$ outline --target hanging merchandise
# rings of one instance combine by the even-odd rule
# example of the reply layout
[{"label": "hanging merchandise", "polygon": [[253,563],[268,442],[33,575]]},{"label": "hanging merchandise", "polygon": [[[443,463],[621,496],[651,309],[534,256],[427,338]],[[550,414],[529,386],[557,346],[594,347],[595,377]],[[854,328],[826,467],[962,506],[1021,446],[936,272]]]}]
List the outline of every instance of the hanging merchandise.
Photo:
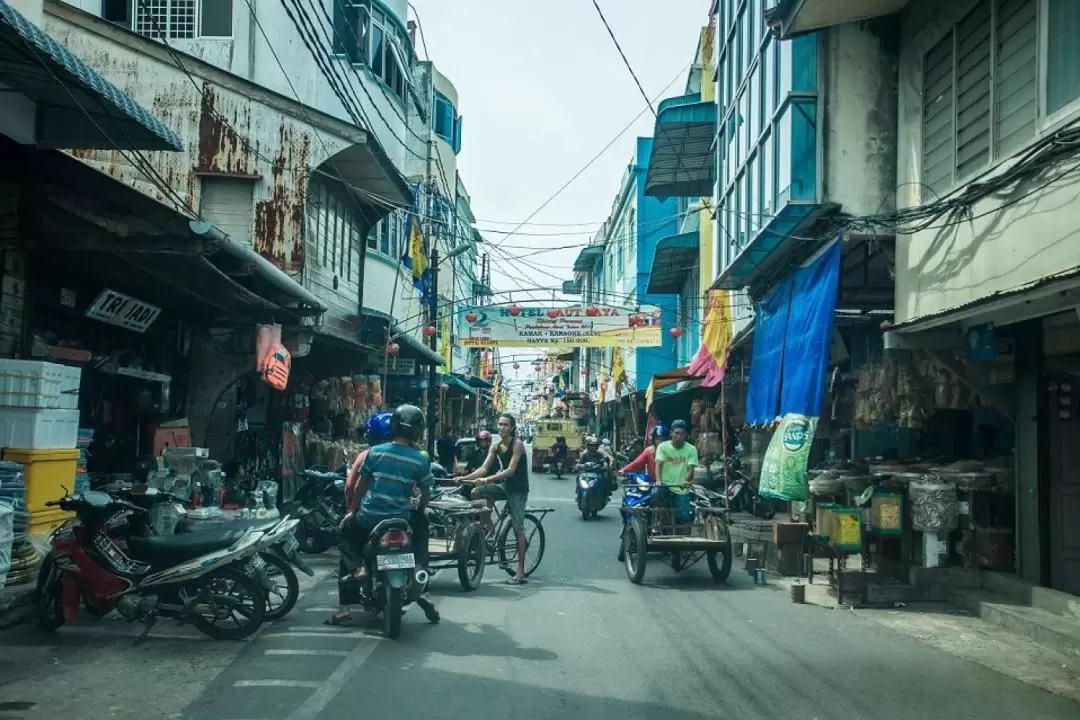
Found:
[{"label": "hanging merchandise", "polygon": [[282,343],[282,327],[278,324],[259,324],[256,328],[256,345],[255,364],[256,370],[261,372],[264,366],[266,359],[271,353],[274,346]]},{"label": "hanging merchandise", "polygon": [[958,504],[955,484],[929,481],[914,481],[909,483],[908,490],[911,510],[912,528],[917,531],[934,533],[954,531],[958,526]]},{"label": "hanging merchandise", "polygon": [[286,389],[291,365],[291,354],[284,346],[279,343],[273,345],[261,368],[263,379],[274,388],[280,391]]},{"label": "hanging merchandise", "polygon": [[300,423],[292,422],[284,422],[282,426],[281,467],[281,498],[284,503],[291,502],[299,489],[302,476],[305,468],[304,461],[304,455],[302,447],[303,428]]},{"label": "hanging merchandise", "polygon": [[361,375],[354,375],[352,379],[354,398],[353,402],[355,410],[365,412],[370,409],[370,385],[367,376]]},{"label": "hanging merchandise", "polygon": [[807,465],[818,418],[795,414],[788,414],[783,418],[775,431],[763,458],[759,492],[762,496],[775,498],[787,501],[803,501],[808,499],[807,472]]},{"label": "hanging merchandise", "polygon": [[369,409],[375,411],[382,409],[384,404],[382,382],[380,376],[371,374],[368,378]]}]

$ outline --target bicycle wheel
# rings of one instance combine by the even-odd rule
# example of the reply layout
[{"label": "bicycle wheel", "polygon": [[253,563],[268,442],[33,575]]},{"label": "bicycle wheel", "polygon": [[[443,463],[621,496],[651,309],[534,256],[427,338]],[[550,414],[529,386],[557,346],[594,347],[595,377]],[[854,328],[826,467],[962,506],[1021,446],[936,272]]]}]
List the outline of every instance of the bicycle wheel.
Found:
[{"label": "bicycle wheel", "polygon": [[[531,576],[540,564],[546,547],[546,535],[541,523],[533,514],[525,514],[524,519],[524,528],[526,540],[525,577]],[[496,543],[500,565],[510,574],[516,573],[517,555],[517,542],[512,523],[508,519],[500,526],[496,539]]]}]

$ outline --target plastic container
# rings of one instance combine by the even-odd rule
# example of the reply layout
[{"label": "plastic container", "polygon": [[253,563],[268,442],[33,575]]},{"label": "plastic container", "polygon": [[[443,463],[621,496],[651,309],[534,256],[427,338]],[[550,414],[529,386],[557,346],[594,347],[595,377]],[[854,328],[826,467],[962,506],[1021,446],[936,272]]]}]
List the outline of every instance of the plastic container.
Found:
[{"label": "plastic container", "polygon": [[42,409],[11,407],[0,407],[0,447],[7,448],[42,449],[73,449],[77,446],[79,426],[79,411],[67,409]]},{"label": "plastic container", "polygon": [[7,448],[3,451],[3,460],[24,465],[23,475],[26,488],[26,503],[31,514],[44,513],[51,513],[54,509],[45,507],[46,502],[58,499],[67,494],[64,489],[73,490],[79,454],[79,449],[43,449]]},{"label": "plastic container", "polygon": [[41,361],[0,359],[0,406],[10,407],[72,410],[78,408],[78,395],[81,382],[81,368]]}]

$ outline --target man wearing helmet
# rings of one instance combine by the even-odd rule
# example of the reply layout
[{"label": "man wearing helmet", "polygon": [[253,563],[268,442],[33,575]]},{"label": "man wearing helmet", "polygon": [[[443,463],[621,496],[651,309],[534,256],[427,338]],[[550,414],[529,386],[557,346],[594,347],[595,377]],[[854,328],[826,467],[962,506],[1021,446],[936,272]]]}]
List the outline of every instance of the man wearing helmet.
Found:
[{"label": "man wearing helmet", "polygon": [[490,432],[486,430],[481,430],[475,436],[476,444],[474,449],[470,452],[466,461],[465,474],[471,473],[482,467],[488,456],[492,442],[492,436]]},{"label": "man wearing helmet", "polygon": [[578,459],[576,469],[580,469],[581,466],[588,463],[595,463],[607,466],[609,463],[608,457],[602,452],[600,440],[595,436],[587,436],[585,439],[585,447]]},{"label": "man wearing helmet", "polygon": [[[339,610],[325,623],[337,626],[351,619],[350,605],[356,603],[357,583],[365,578],[366,571],[361,561],[359,569],[345,555],[360,557],[371,531],[380,521],[393,518],[412,520],[412,499],[415,489],[420,491],[418,513],[424,514],[434,481],[430,468],[430,462],[414,445],[424,433],[425,419],[423,411],[413,405],[401,405],[387,418],[385,413],[373,417],[368,426],[368,437],[371,447],[355,462],[346,486],[348,512],[341,524],[341,531],[347,542],[341,561],[341,579],[339,583]],[[439,618],[434,606],[424,597],[418,601],[429,621],[437,622]]]},{"label": "man wearing helmet", "polygon": [[658,478],[656,466],[656,447],[667,438],[668,432],[664,425],[655,425],[651,435],[652,441],[651,445],[647,447],[632,461],[622,468],[621,472],[624,474],[632,472],[645,472],[654,483]]}]

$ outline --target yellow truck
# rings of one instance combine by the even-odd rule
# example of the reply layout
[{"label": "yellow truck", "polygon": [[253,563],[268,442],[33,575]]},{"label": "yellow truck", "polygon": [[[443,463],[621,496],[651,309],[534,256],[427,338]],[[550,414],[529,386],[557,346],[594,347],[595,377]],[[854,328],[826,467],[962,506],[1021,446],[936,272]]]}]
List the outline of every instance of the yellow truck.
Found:
[{"label": "yellow truck", "polygon": [[557,437],[564,437],[569,449],[566,461],[568,465],[574,462],[580,448],[583,430],[575,420],[556,418],[540,419],[536,421],[532,444],[532,456],[531,465],[533,472],[542,472],[545,465],[550,465],[552,449]]}]

